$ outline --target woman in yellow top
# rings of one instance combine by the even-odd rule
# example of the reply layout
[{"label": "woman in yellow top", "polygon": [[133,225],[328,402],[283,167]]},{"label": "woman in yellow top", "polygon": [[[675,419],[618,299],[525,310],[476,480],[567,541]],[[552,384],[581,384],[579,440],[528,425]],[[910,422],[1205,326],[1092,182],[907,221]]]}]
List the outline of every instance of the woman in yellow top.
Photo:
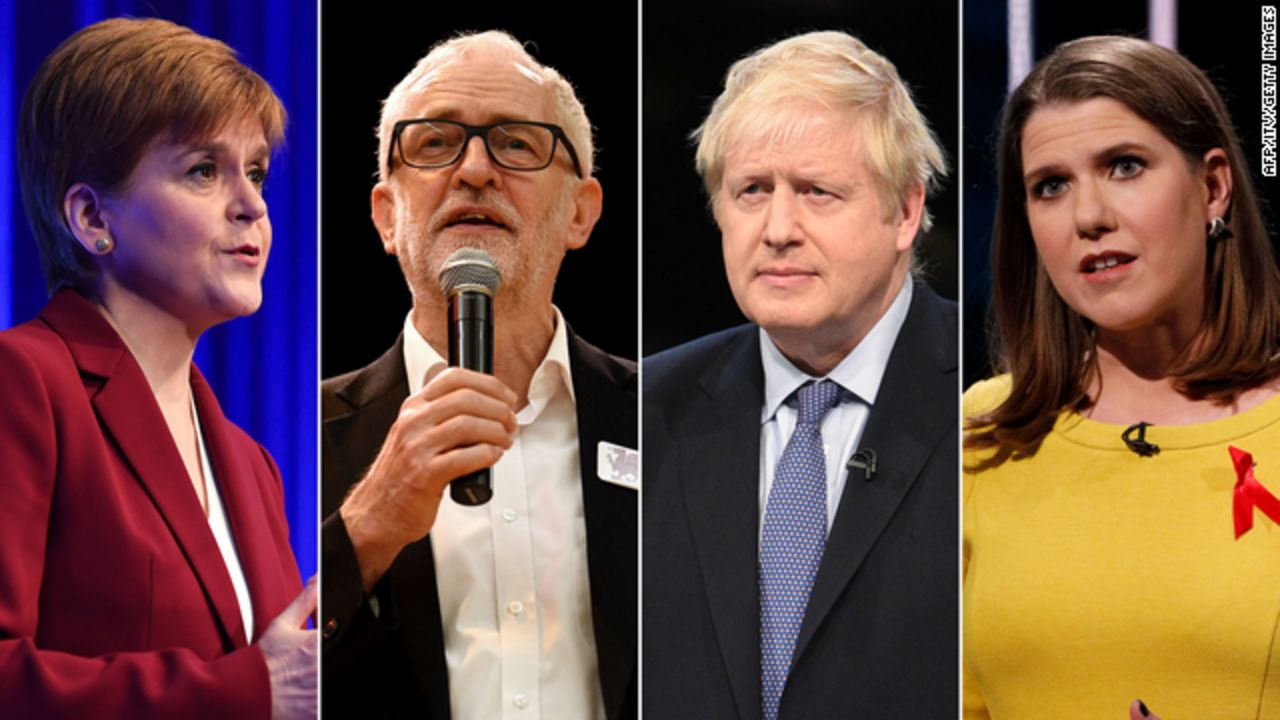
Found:
[{"label": "woman in yellow top", "polygon": [[1005,375],[974,385],[965,395],[964,596],[965,710],[967,718],[1113,718],[1163,715],[1165,719],[1280,718],[1280,500],[1280,360],[1280,277],[1238,139],[1220,96],[1201,71],[1175,52],[1141,40],[1097,36],[1067,43],[1039,63],[1007,101],[1000,128],[997,220],[993,242],[995,355]]}]

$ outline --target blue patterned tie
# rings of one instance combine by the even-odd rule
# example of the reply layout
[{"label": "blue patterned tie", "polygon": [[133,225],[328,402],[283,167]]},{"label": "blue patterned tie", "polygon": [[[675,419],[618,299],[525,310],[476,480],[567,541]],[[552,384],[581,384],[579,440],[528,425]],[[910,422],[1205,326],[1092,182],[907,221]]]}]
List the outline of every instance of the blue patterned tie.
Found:
[{"label": "blue patterned tie", "polygon": [[798,391],[800,405],[797,425],[781,456],[767,502],[759,555],[762,698],[764,720],[775,720],[787,678],[797,637],[824,548],[827,528],[826,467],[821,431],[823,417],[840,399],[840,387],[832,381],[805,384]]}]

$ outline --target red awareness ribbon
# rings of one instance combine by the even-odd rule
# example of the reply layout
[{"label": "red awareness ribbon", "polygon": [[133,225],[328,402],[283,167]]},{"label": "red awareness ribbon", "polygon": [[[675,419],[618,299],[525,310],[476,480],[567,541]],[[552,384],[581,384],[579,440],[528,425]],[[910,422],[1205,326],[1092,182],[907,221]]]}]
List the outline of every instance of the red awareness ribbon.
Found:
[{"label": "red awareness ribbon", "polygon": [[1234,486],[1233,510],[1236,540],[1253,527],[1253,511],[1255,507],[1276,523],[1280,525],[1280,500],[1271,494],[1255,477],[1253,459],[1251,453],[1229,445],[1229,450],[1238,480]]}]

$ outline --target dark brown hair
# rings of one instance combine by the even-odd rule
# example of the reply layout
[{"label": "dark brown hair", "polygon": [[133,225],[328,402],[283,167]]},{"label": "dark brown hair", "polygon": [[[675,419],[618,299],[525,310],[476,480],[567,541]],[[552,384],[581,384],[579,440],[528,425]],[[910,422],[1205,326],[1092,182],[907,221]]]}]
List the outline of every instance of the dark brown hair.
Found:
[{"label": "dark brown hair", "polygon": [[105,194],[122,192],[142,156],[157,139],[181,144],[215,135],[231,120],[257,120],[273,150],[282,142],[286,117],[284,107],[265,80],[238,61],[235,52],[224,44],[162,19],[117,19],[99,22],[75,33],[46,58],[27,89],[19,122],[18,162],[24,203],[39,249],[48,291],[67,285],[87,292],[97,272],[89,256],[67,228],[63,207],[65,192],[75,183],[82,182]]},{"label": "dark brown hair", "polygon": [[1220,95],[1204,74],[1178,53],[1146,41],[1123,37],[1089,37],[1063,44],[1039,63],[1008,99],[1002,115],[998,144],[998,194],[992,250],[993,308],[992,355],[999,371],[1012,374],[1011,391],[1003,403],[988,414],[968,418],[966,444],[975,447],[1004,446],[1014,449],[1031,449],[1050,431],[1060,410],[1087,406],[1086,388],[1095,370],[1093,325],[1059,298],[1039,260],[1026,214],[1021,145],[1023,128],[1034,111],[1047,104],[1077,102],[1100,96],[1117,100],[1154,127],[1182,151],[1194,168],[1213,147],[1225,150],[1231,169],[1233,194],[1226,220],[1231,236],[1211,242],[1205,272],[1205,310],[1199,334],[1168,371],[1178,390],[1190,397],[1230,403],[1241,392],[1280,375],[1280,275],[1240,144]]}]

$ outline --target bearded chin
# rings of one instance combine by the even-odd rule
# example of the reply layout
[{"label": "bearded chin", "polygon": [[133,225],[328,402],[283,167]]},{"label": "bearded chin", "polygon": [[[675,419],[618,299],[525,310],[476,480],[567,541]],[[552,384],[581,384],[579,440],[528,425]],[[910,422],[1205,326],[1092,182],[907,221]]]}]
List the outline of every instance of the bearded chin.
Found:
[{"label": "bearded chin", "polygon": [[521,222],[511,234],[471,235],[451,233],[446,229],[433,234],[423,226],[404,225],[415,230],[405,238],[399,253],[400,266],[415,298],[433,298],[434,303],[443,302],[439,287],[439,274],[446,260],[459,249],[469,247],[484,251],[493,258],[504,281],[495,298],[498,305],[549,304],[555,280],[565,253],[565,243],[573,210],[572,201],[567,192],[562,201],[549,206],[536,223]]}]

